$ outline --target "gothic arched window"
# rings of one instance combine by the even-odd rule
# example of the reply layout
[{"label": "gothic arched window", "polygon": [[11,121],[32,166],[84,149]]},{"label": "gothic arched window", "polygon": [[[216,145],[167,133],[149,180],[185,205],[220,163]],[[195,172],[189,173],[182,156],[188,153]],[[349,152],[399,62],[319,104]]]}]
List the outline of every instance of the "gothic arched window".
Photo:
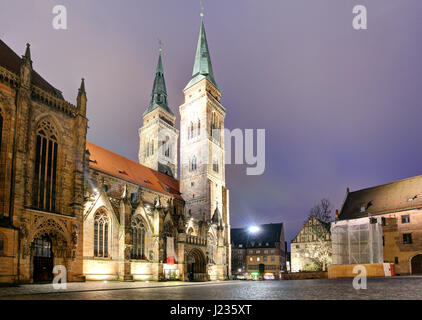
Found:
[{"label": "gothic arched window", "polygon": [[192,160],[191,161],[191,170],[189,171],[196,171],[197,167],[197,161],[196,156],[193,156]]},{"label": "gothic arched window", "polygon": [[198,136],[200,136],[201,124],[200,120],[198,120]]},{"label": "gothic arched window", "polygon": [[94,257],[109,257],[109,220],[107,215],[105,211],[101,209],[95,214],[94,221]]},{"label": "gothic arched window", "polygon": [[218,159],[214,158],[216,159],[213,159],[213,169],[217,174],[219,171],[219,164]]},{"label": "gothic arched window", "polygon": [[151,148],[150,153],[152,156],[154,153],[154,142],[155,141],[151,140],[150,145]]},{"label": "gothic arched window", "polygon": [[190,137],[193,138],[194,136],[194,126],[193,122],[191,122],[190,131]]},{"label": "gothic arched window", "polygon": [[145,228],[142,222],[142,220],[138,217],[134,217],[133,216],[131,225],[132,235],[132,245],[131,259],[145,259]]},{"label": "gothic arched window", "polygon": [[35,208],[53,212],[56,211],[56,184],[57,168],[58,146],[57,133],[53,125],[47,121],[42,121],[37,128],[35,156],[33,199],[33,204]]}]

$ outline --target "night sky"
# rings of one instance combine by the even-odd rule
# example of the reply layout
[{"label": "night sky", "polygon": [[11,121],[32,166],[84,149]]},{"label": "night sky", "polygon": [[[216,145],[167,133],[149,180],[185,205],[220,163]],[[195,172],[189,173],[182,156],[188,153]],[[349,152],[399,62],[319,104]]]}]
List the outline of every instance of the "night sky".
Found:
[{"label": "night sky", "polygon": [[[205,0],[205,24],[216,81],[223,93],[222,103],[227,109],[226,128],[266,128],[266,172],[261,176],[246,176],[245,165],[226,166],[226,183],[231,192],[231,222],[234,227],[273,222],[285,222],[286,240],[290,241],[296,234],[312,206],[325,197],[331,200],[335,208],[340,208],[347,188],[354,190],[422,174],[422,37],[422,0]],[[75,103],[81,76],[85,77],[88,97],[89,140],[136,161],[142,113],[148,105],[158,55],[158,38],[163,42],[163,61],[170,106],[180,121],[178,108],[183,102],[183,89],[190,79],[200,24],[200,0],[133,0],[11,1],[1,0],[0,5],[0,37],[18,54],[23,54],[27,42],[31,43],[33,66],[49,82],[62,91],[68,101]],[[52,25],[52,7],[57,4],[66,5],[68,12],[68,30],[53,30]],[[353,5],[364,4],[368,10],[368,30],[357,31],[352,28]]]}]

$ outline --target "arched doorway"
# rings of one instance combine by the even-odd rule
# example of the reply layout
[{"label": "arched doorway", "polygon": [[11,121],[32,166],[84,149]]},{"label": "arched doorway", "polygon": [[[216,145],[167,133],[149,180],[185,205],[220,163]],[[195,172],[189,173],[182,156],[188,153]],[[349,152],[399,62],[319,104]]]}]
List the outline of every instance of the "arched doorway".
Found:
[{"label": "arched doorway", "polygon": [[204,254],[198,249],[192,249],[187,256],[186,263],[187,277],[188,281],[203,281],[207,280],[206,269],[206,264]]},{"label": "arched doorway", "polygon": [[420,254],[415,256],[414,256],[411,261],[411,273],[414,274],[422,274],[422,254]]},{"label": "arched doorway", "polygon": [[48,282],[52,281],[53,277],[54,258],[53,254],[52,245],[52,241],[48,235],[44,235],[41,237],[35,238],[33,242],[33,278],[34,282]]}]

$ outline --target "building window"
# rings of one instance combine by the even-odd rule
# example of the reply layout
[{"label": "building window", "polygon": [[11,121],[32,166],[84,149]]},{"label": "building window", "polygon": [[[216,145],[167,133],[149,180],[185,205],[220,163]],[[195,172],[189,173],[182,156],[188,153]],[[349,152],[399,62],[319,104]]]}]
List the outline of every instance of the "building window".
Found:
[{"label": "building window", "polygon": [[256,253],[259,254],[260,252],[260,250],[256,250]]},{"label": "building window", "polygon": [[239,248],[242,248],[244,246],[241,244],[239,244]]},{"label": "building window", "polygon": [[192,172],[197,170],[197,160],[196,156],[193,156],[191,160],[190,168],[190,172],[191,170]]},{"label": "building window", "polygon": [[214,159],[213,162],[213,168],[214,172],[218,173],[219,171],[219,166],[218,159]]},{"label": "building window", "polygon": [[395,257],[395,264],[399,264],[399,262],[398,257]]},{"label": "building window", "polygon": [[260,261],[260,257],[257,257],[256,260],[257,261],[259,262]]},{"label": "building window", "polygon": [[4,255],[4,241],[2,237],[0,235],[0,256]]},{"label": "building window", "polygon": [[94,257],[108,257],[109,253],[109,247],[108,243],[109,235],[109,220],[104,210],[101,210],[95,214],[94,223]]},{"label": "building window", "polygon": [[265,261],[267,261],[267,257],[265,255],[263,258],[263,261],[267,262]]},{"label": "building window", "polygon": [[264,250],[264,254],[268,254],[268,250]]},{"label": "building window", "polygon": [[401,219],[402,224],[409,223],[410,223],[410,215],[403,215],[402,214]]},{"label": "building window", "polygon": [[384,217],[380,218],[382,219],[382,226],[386,226],[386,218]]},{"label": "building window", "polygon": [[132,245],[131,259],[145,259],[145,228],[143,224],[141,219],[138,217],[134,217],[133,216],[131,225],[132,231]]},{"label": "building window", "polygon": [[271,256],[271,261],[274,262],[275,261],[275,257],[273,256]]},{"label": "building window", "polygon": [[35,165],[33,193],[33,204],[35,208],[52,212],[56,211],[56,185],[57,165],[58,147],[57,134],[54,127],[48,121],[44,121],[39,124],[37,130],[35,156]]},{"label": "building window", "polygon": [[405,233],[407,234],[403,234],[403,244],[411,244],[412,242],[412,235],[409,233]]},{"label": "building window", "polygon": [[271,250],[271,254],[274,254],[275,252],[275,250]]},{"label": "building window", "polygon": [[253,257],[250,257],[250,261],[253,261]]},{"label": "building window", "polygon": [[382,243],[384,247],[385,245],[385,238],[386,237],[382,236]]}]

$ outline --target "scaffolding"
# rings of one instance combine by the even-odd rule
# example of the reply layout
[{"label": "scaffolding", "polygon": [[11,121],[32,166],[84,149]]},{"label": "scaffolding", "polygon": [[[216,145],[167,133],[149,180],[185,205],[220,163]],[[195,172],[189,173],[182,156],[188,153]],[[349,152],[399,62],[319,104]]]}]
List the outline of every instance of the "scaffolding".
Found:
[{"label": "scaffolding", "polygon": [[334,265],[354,264],[362,264],[383,263],[383,251],[382,228],[382,219],[378,217],[367,217],[357,219],[336,221],[331,224],[331,229],[333,257],[332,261]]}]

